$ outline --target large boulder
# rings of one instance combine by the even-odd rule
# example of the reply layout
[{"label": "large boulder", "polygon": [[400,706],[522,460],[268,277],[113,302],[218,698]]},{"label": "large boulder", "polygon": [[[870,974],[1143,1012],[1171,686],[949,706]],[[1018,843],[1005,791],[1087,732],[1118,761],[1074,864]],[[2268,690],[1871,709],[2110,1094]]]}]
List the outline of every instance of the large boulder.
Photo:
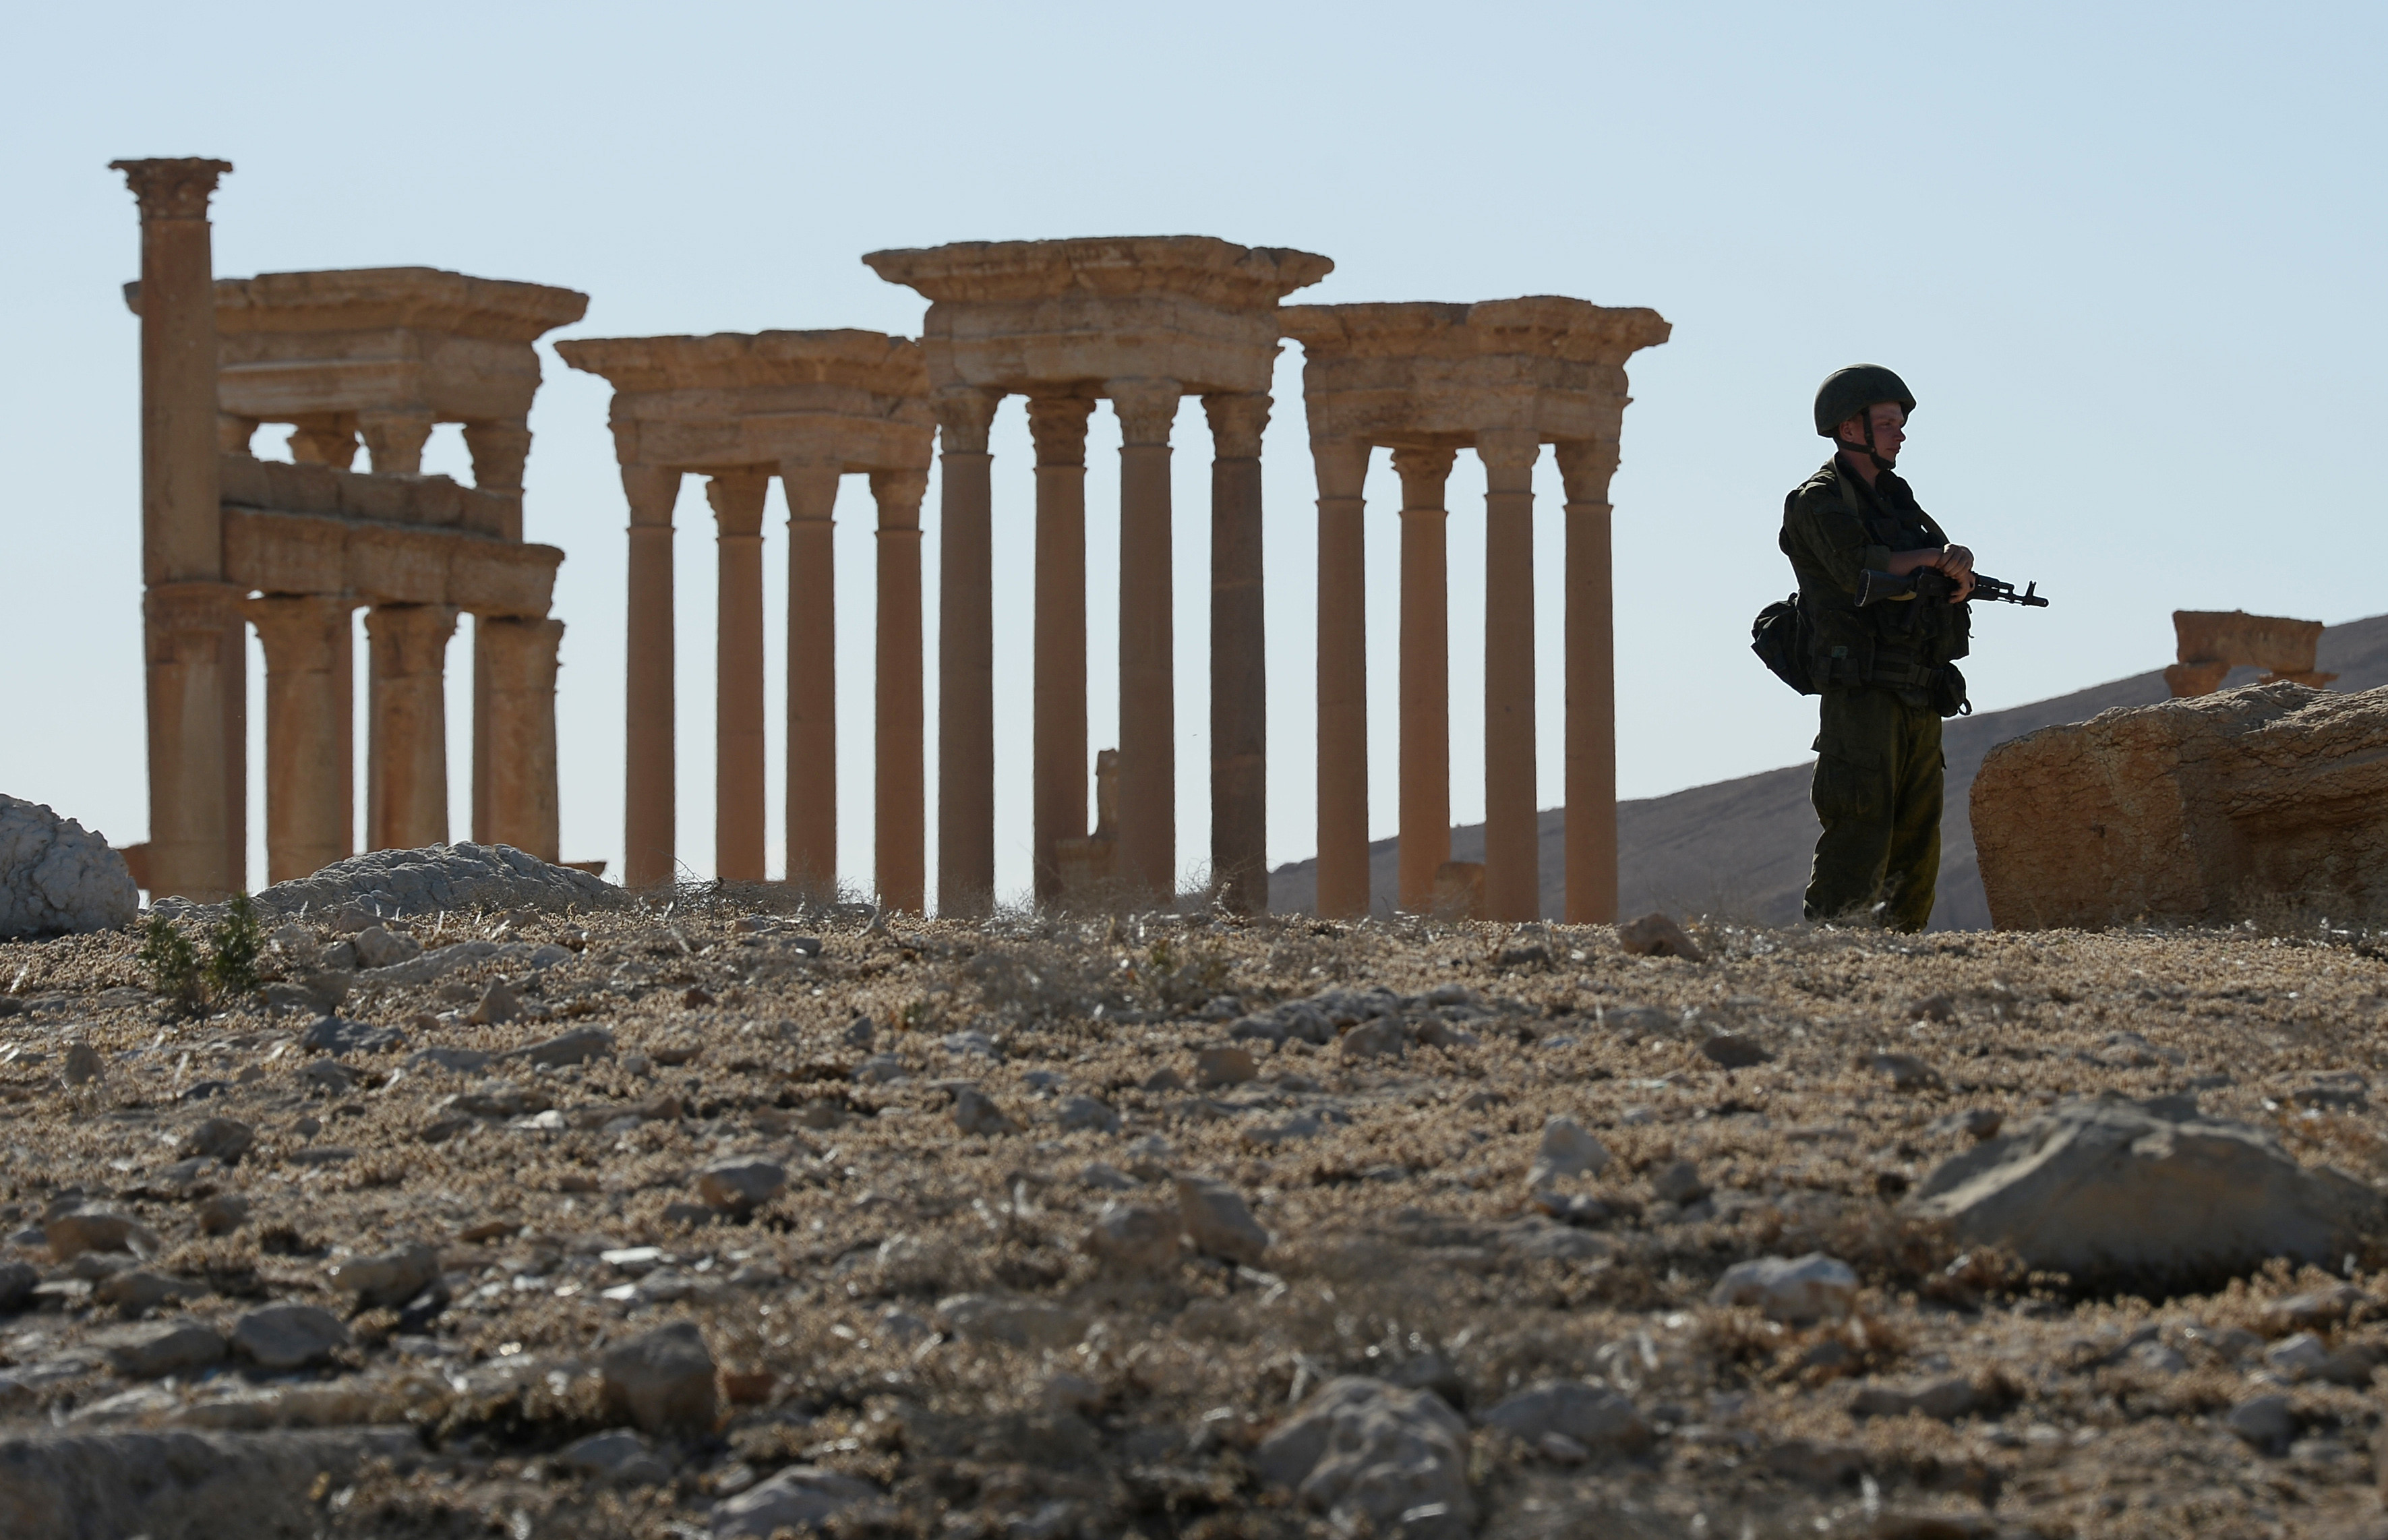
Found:
[{"label": "large boulder", "polygon": [[1473,1530],[1476,1508],[1467,1482],[1468,1430],[1457,1415],[1431,1391],[1401,1389],[1373,1378],[1348,1376],[1329,1381],[1253,1451],[1250,1463],[1265,1482],[1294,1489],[1304,1504],[1326,1514],[1340,1534],[1356,1530],[1365,1520],[1375,1535],[1404,1540],[1464,1540]]},{"label": "large boulder", "polygon": [[44,806],[0,794],[0,939],[108,930],[131,924],[139,911],[139,891],[122,855],[109,847],[105,838]]},{"label": "large boulder", "polygon": [[1963,1243],[2001,1245],[2033,1268],[2064,1271],[2078,1279],[2149,1285],[2192,1284],[2251,1269],[2274,1257],[2335,1267],[2365,1234],[2377,1234],[2388,1215],[2379,1193],[2334,1168],[2303,1168],[2266,1129],[2199,1114],[2185,1097],[2139,1103],[2112,1095],[2069,1101],[1940,1165],[1909,1203],[1917,1216],[1946,1221]]},{"label": "large boulder", "polygon": [[2096,927],[2144,919],[2161,923],[2221,924],[2286,907],[2356,921],[2388,919],[2388,688],[2340,696],[2286,681],[2103,713],[2086,722],[2048,728],[1992,748],[1973,784],[1970,819],[1992,922],[2001,928]]},{"label": "large boulder", "polygon": [[476,909],[616,907],[626,900],[622,890],[586,872],[554,865],[508,846],[463,843],[413,849],[379,850],[343,859],[304,878],[275,884],[255,897],[259,909],[282,913],[326,914],[354,907],[375,915],[394,916]]}]

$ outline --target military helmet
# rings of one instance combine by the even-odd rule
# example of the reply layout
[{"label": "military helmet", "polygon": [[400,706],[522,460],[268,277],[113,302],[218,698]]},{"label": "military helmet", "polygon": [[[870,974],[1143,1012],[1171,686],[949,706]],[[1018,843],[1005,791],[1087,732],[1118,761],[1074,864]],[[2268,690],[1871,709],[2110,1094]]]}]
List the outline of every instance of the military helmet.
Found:
[{"label": "military helmet", "polygon": [[1839,425],[1879,402],[1897,401],[1908,414],[1915,410],[1916,401],[1898,375],[1887,368],[1877,364],[1860,364],[1840,368],[1828,376],[1818,389],[1813,408],[1817,434],[1829,438],[1835,437]]}]

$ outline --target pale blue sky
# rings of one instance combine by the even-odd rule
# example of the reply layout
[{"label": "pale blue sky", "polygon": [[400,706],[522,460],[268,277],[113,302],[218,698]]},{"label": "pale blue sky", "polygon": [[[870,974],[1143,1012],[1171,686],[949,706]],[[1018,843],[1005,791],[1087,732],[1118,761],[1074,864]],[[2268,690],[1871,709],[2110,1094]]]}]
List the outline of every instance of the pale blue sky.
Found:
[{"label": "pale blue sky", "polygon": [[[219,274],[415,263],[578,287],[593,297],[579,337],[846,325],[914,333],[921,303],[860,266],[865,250],[971,238],[1190,232],[1327,253],[1339,267],[1302,300],[1467,300],[1546,292],[1660,310],[1675,339],[1636,358],[1616,492],[1622,789],[1645,795],[1803,759],[1813,717],[1746,652],[1749,615],[1790,585],[1773,540],[1783,494],[1822,459],[1807,403],[1824,372],[1861,358],[1899,368],[1921,399],[1905,466],[1925,504],[2000,577],[2038,579],[2054,607],[1979,616],[1971,677],[1985,707],[2034,698],[2167,662],[2173,607],[2235,607],[2337,621],[2387,610],[2377,576],[2382,324],[2383,9],[2378,6],[1277,5],[1179,6],[154,6],[17,8],[0,109],[9,261],[1,295],[0,645],[7,661],[0,783],[131,841],[145,834],[138,634],[136,332],[117,288],[137,270],[136,218],[111,158],[210,154],[237,163],[215,204]],[[601,383],[549,358],[528,474],[528,534],[562,546],[565,854],[619,859],[623,523]],[[1294,349],[1287,350],[1268,444],[1273,861],[1311,853],[1313,489]],[[1178,425],[1180,857],[1190,872],[1207,852],[1205,573],[1208,435],[1192,402]],[[680,508],[680,853],[693,873],[711,870],[711,522],[692,485]],[[844,870],[870,872],[868,502],[857,481],[840,506]],[[1452,478],[1455,814],[1480,817],[1481,470],[1465,459]],[[1380,454],[1371,476],[1373,833],[1393,832],[1393,479]],[[1094,746],[1114,742],[1115,426],[1101,414],[1088,446]],[[1025,614],[1001,616],[1000,880],[1026,882]],[[1557,487],[1543,463],[1542,801],[1559,796]],[[1012,401],[995,434],[997,530],[1025,542],[1032,492],[1024,423]],[[774,532],[770,693],[779,696],[783,543]],[[467,690],[451,687],[461,838]],[[429,469],[464,467],[452,427],[436,439]]]}]

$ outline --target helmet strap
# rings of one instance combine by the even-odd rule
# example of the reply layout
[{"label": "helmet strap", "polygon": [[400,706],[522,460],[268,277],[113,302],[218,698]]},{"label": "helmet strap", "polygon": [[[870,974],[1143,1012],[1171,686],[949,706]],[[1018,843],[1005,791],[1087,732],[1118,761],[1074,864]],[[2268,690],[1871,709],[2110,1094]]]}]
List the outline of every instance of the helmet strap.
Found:
[{"label": "helmet strap", "polygon": [[1895,470],[1895,457],[1886,457],[1877,447],[1870,406],[1858,415],[1863,426],[1867,454],[1878,471]]}]

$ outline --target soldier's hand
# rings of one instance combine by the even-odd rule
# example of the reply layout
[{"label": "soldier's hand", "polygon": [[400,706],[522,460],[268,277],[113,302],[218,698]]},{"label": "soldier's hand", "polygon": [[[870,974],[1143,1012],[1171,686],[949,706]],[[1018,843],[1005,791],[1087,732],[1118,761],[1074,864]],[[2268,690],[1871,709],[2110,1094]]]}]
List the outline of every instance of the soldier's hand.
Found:
[{"label": "soldier's hand", "polygon": [[1965,603],[1975,586],[1973,574],[1973,554],[1968,548],[1952,543],[1945,548],[1936,565],[1945,574],[1953,579],[1957,586],[1950,600],[1952,605]]}]

